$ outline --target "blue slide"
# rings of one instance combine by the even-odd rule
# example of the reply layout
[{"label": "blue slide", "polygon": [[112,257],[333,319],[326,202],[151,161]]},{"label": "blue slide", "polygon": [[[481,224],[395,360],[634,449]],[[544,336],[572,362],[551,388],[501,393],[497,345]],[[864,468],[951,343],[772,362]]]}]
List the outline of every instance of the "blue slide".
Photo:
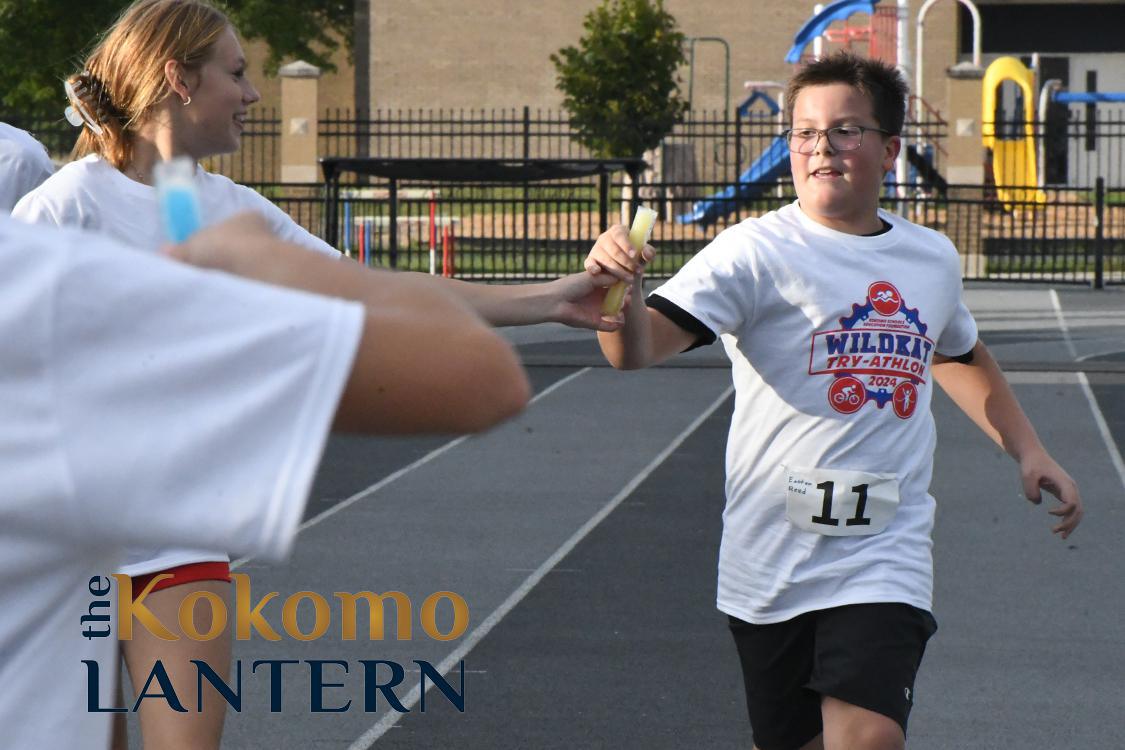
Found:
[{"label": "blue slide", "polygon": [[694,203],[692,212],[677,217],[676,221],[681,224],[696,223],[706,226],[735,210],[739,204],[753,200],[766,192],[777,179],[789,173],[789,150],[784,137],[779,136],[772,142],[767,150],[740,176],[737,184],[730,186],[706,199]]},{"label": "blue slide", "polygon": [[794,64],[798,63],[805,47],[812,41],[823,33],[831,23],[837,20],[845,20],[853,14],[859,12],[874,14],[874,6],[881,0],[837,0],[827,5],[819,14],[814,16],[799,29],[794,39],[794,43],[785,59],[787,63]]}]

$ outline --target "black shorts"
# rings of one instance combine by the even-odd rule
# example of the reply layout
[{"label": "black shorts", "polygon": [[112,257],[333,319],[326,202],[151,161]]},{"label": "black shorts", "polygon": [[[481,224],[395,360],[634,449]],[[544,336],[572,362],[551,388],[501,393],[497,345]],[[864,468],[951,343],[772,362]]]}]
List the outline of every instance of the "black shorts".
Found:
[{"label": "black shorts", "polygon": [[878,603],[846,606],[806,613],[781,624],[753,625],[730,616],[730,624],[742,665],[749,713],[755,744],[761,750],[795,750],[822,733],[821,698],[826,695],[890,717],[902,727],[904,734],[913,702],[914,680],[928,640],[938,627],[931,613],[905,604]]}]

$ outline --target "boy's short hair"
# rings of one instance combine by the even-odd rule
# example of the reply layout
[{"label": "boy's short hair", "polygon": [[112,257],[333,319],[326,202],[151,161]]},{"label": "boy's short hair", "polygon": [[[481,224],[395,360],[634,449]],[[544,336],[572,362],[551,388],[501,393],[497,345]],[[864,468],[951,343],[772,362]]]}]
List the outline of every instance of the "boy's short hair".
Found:
[{"label": "boy's short hair", "polygon": [[845,50],[841,50],[809,63],[791,78],[785,92],[787,122],[792,123],[794,105],[799,92],[808,86],[827,85],[840,83],[852,86],[871,101],[873,113],[880,128],[894,135],[901,133],[905,117],[906,99],[910,88],[895,68],[879,60],[859,57]]}]

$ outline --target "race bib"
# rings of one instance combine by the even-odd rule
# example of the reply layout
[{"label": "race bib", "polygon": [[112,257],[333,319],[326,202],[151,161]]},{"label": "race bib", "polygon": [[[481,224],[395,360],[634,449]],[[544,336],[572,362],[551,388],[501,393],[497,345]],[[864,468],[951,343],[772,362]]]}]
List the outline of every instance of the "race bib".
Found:
[{"label": "race bib", "polygon": [[782,466],[786,486],[786,507],[788,521],[799,528],[827,536],[857,536],[878,534],[886,528],[894,517],[899,503],[899,490],[897,478],[894,474],[874,474],[848,470],[810,469]]}]

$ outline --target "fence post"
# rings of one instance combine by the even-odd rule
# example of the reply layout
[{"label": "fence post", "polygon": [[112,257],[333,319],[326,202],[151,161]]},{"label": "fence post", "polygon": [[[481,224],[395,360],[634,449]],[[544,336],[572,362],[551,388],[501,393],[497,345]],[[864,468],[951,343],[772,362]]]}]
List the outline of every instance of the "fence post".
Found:
[{"label": "fence post", "polygon": [[[350,125],[354,132],[354,154],[359,157],[369,157],[371,152],[371,122],[373,115],[369,108],[358,109],[344,111],[352,113]],[[357,185],[371,185],[371,176],[362,173],[355,175]],[[343,130],[343,120],[337,111],[335,127]],[[335,147],[339,150],[339,142]]]},{"label": "fence post", "polygon": [[317,181],[317,148],[318,126],[317,99],[318,79],[321,74],[320,69],[304,61],[296,61],[280,68],[281,86],[281,182],[286,183],[307,183]]},{"label": "fence post", "polygon": [[641,169],[634,167],[627,167],[626,173],[630,181],[636,186],[630,198],[629,205],[629,212],[624,222],[625,226],[631,226],[632,219],[635,216],[640,205],[639,184]]},{"label": "fence post", "polygon": [[389,181],[389,262],[392,269],[397,267],[398,241],[397,220],[398,216],[397,203],[397,178],[392,177]]},{"label": "fence post", "polygon": [[529,105],[524,105],[523,110],[523,158],[526,160],[530,158],[531,121],[530,118],[530,109]]},{"label": "fence post", "polygon": [[735,159],[735,167],[734,176],[731,182],[735,182],[742,173],[742,161],[741,157],[742,151],[742,137],[741,118],[736,109],[734,125]]},{"label": "fence post", "polygon": [[429,222],[428,226],[429,232],[429,272],[432,277],[436,272],[436,239],[437,235],[436,226],[436,205],[435,192],[432,188],[429,193]]},{"label": "fence post", "polygon": [[1105,198],[1105,177],[1099,176],[1096,181],[1095,198],[1095,266],[1094,289],[1104,289],[1104,220]]},{"label": "fence post", "polygon": [[608,228],[609,192],[609,175],[607,171],[602,170],[599,175],[599,233],[604,233]]},{"label": "fence post", "polygon": [[[529,265],[529,183],[525,180],[522,185],[523,223],[522,263],[524,275],[528,273]],[[530,109],[528,105],[524,105],[523,110],[523,158],[525,162],[530,159]]]},{"label": "fence post", "polygon": [[329,168],[325,168],[324,215],[323,235],[327,243],[333,247],[337,247],[338,239],[339,203],[339,178],[334,164]]}]

